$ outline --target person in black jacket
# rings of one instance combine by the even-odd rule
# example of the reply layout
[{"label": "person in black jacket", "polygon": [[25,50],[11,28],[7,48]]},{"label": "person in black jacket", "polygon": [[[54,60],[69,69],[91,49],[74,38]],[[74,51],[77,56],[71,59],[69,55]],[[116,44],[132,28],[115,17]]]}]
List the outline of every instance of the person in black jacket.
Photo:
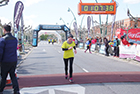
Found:
[{"label": "person in black jacket", "polygon": [[13,36],[12,35],[10,32],[11,32],[11,26],[7,25],[6,24],[3,28],[3,31],[4,35],[1,39],[0,37],[0,56],[1,72],[1,77],[0,90],[0,94],[3,94],[3,91],[5,87],[6,81],[6,79],[9,72],[12,83],[14,91],[14,94],[20,94],[19,89],[19,87],[17,79],[15,73],[15,71],[17,63],[17,46],[18,42],[16,38]]},{"label": "person in black jacket", "polygon": [[105,36],[104,38],[103,41],[104,39],[105,48],[105,52],[106,54],[104,55],[109,56],[109,52],[108,51],[109,46],[108,42],[109,42],[107,38]]}]

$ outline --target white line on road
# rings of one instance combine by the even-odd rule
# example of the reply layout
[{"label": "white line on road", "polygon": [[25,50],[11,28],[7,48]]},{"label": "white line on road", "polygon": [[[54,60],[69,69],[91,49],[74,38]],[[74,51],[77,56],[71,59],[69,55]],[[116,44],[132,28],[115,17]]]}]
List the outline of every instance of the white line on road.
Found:
[{"label": "white line on road", "polygon": [[58,53],[61,53],[61,51],[58,51]]},{"label": "white line on road", "polygon": [[50,89],[49,92],[49,94],[55,94],[55,93],[54,89]]},{"label": "white line on road", "polygon": [[44,52],[47,50],[43,49],[43,53]]},{"label": "white line on road", "polygon": [[90,71],[85,70],[87,69],[81,68],[84,70],[82,71],[88,72]]},{"label": "white line on road", "polygon": [[63,85],[49,86],[43,86],[37,87],[23,88],[19,91],[21,91],[21,94],[42,94],[42,92],[44,92],[48,91],[48,93],[46,94],[56,94],[56,91],[59,90],[61,92],[68,92],[65,94],[69,93],[70,94],[74,94],[72,93],[77,94],[85,94],[86,91],[84,90],[86,90],[85,87],[82,86],[77,84],[72,84],[74,85]]}]

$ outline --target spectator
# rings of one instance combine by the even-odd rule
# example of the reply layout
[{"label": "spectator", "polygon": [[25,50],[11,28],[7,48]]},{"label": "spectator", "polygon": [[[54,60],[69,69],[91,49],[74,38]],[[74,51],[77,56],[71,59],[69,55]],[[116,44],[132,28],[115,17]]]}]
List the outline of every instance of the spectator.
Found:
[{"label": "spectator", "polygon": [[92,44],[94,44],[98,41],[93,37],[92,42],[91,40]]},{"label": "spectator", "polygon": [[98,44],[100,49],[102,42],[102,38],[100,36],[99,41],[99,43]]},{"label": "spectator", "polygon": [[19,91],[19,87],[16,76],[15,75],[15,71],[17,63],[17,43],[18,43],[16,38],[13,36],[12,35],[10,32],[11,32],[11,26],[7,25],[5,25],[3,31],[5,35],[1,38],[0,39],[0,55],[1,71],[1,79],[0,90],[0,94],[3,94],[3,91],[5,87],[6,81],[6,79],[9,72],[12,83],[14,91],[14,94],[20,94]]},{"label": "spectator", "polygon": [[99,42],[99,38],[97,36],[96,39],[95,50],[97,50],[98,52],[99,48],[98,46]]},{"label": "spectator", "polygon": [[110,55],[114,55],[112,54],[114,53],[112,49],[114,43],[112,42],[114,41],[109,40],[109,43],[108,41],[109,46],[108,51]]},{"label": "spectator", "polygon": [[78,45],[78,39],[76,37],[75,42],[76,48]]},{"label": "spectator", "polygon": [[108,56],[109,56],[108,48],[109,48],[108,40],[105,36],[104,38],[105,50],[105,55]]},{"label": "spectator", "polygon": [[20,38],[18,42],[19,51],[21,52],[22,50],[22,42]]},{"label": "spectator", "polygon": [[122,37],[121,35],[121,40],[123,44],[123,45],[127,45],[131,44],[127,41],[126,36],[126,35],[125,33]]},{"label": "spectator", "polygon": [[113,42],[114,42],[114,56],[119,57],[119,48],[120,42],[116,36]]}]

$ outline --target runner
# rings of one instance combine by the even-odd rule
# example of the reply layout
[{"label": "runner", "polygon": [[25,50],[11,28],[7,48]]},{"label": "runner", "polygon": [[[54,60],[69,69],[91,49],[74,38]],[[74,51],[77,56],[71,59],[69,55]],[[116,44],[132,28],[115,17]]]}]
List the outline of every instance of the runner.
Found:
[{"label": "runner", "polygon": [[87,53],[86,52],[89,48],[89,53],[91,53],[90,49],[91,47],[91,41],[88,37],[86,44],[87,44],[87,49],[83,52]]},{"label": "runner", "polygon": [[50,43],[50,39],[48,39],[49,45]]},{"label": "runner", "polygon": [[52,39],[52,46],[54,43],[54,39]]},{"label": "runner", "polygon": [[[65,67],[65,79],[68,79],[68,61],[70,61],[70,65],[69,72],[70,73],[69,77],[69,81],[72,82],[73,82],[72,73],[73,75],[73,67],[74,53],[75,51],[75,55],[77,53],[74,41],[73,40],[73,36],[71,35],[69,35],[68,38],[69,39],[62,44],[62,49],[64,52],[63,58]],[[73,53],[73,49],[74,47],[74,51]]]}]

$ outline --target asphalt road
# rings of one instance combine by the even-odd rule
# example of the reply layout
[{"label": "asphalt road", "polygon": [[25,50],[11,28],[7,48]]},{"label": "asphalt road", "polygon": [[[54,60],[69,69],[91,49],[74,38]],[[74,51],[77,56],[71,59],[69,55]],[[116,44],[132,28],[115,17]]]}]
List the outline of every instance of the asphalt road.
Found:
[{"label": "asphalt road", "polygon": [[[45,41],[41,41],[38,47],[33,48],[32,52],[31,52],[18,69],[18,74],[19,76],[26,75],[34,75],[51,74],[57,74],[64,73],[63,53],[61,46],[62,45],[54,44],[55,45],[49,44]],[[112,57],[107,57],[103,55],[101,55],[97,53],[94,53],[90,54],[87,50],[87,53],[84,53],[84,50],[78,49],[77,50],[77,54],[75,54],[74,63],[73,68],[74,66],[74,73],[93,72],[117,72],[136,71],[140,71],[140,66],[133,64],[131,64],[125,61],[126,60],[122,60]]]},{"label": "asphalt road", "polygon": [[[44,75],[46,75],[47,79],[48,77],[47,75],[55,75],[64,74],[63,53],[62,48],[61,50],[61,45],[55,44],[54,45],[50,44],[49,44],[45,41],[41,41],[38,46],[38,47],[33,48],[31,52],[23,62],[18,68],[18,72],[19,80],[21,80],[24,78],[29,79],[30,75],[32,79],[30,79],[32,82],[33,77],[36,77],[36,79]],[[107,83],[100,81],[102,82],[96,83],[76,84],[70,84],[67,82],[69,84],[65,85],[52,85],[48,86],[32,87],[28,87],[20,88],[21,94],[140,94],[140,83],[139,81],[133,82],[134,81],[124,82],[107,82]],[[140,72],[140,69],[139,62],[128,62],[128,61],[117,58],[111,57],[107,57],[103,55],[96,53],[89,54],[88,50],[85,54],[83,49],[77,49],[77,53],[75,56],[74,63],[73,68],[74,66],[74,74],[80,74],[84,73],[84,75],[91,73],[96,73],[97,78],[93,77],[96,80],[98,80],[98,77],[105,77],[102,75],[107,75],[102,73],[116,73],[114,72],[122,73],[126,72],[131,79],[130,75],[135,76],[137,75],[132,75],[134,74],[129,75],[129,72],[134,72]],[[11,94],[12,90],[7,88],[4,92],[4,94]],[[62,80],[60,81],[65,83],[66,80],[62,77],[58,79],[52,78],[56,81],[61,79]],[[29,80],[26,80],[26,82],[22,82],[24,85],[24,83],[28,85],[32,84],[35,82],[25,83]],[[115,78],[115,74],[106,78],[102,78],[102,80],[106,79],[110,77]],[[140,79],[139,73],[138,73],[138,78],[136,79]],[[120,76],[120,75],[116,77],[122,78]],[[98,72],[102,74],[98,75]],[[79,76],[82,77],[82,75]],[[46,81],[44,83],[48,81],[46,80]],[[84,81],[87,79],[83,80]]]}]

